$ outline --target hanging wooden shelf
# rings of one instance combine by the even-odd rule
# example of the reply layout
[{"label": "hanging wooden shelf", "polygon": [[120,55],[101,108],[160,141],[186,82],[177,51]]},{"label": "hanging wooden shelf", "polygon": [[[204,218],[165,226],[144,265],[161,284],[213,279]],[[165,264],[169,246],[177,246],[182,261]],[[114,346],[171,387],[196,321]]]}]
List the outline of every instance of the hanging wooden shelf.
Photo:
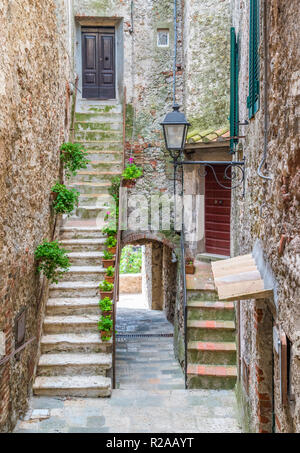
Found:
[{"label": "hanging wooden shelf", "polygon": [[264,281],[257,266],[252,254],[235,257],[230,259],[213,262],[212,267],[215,285],[217,289],[219,298],[221,300],[226,300],[230,301],[235,300],[268,298],[273,296],[273,288],[266,288]]}]

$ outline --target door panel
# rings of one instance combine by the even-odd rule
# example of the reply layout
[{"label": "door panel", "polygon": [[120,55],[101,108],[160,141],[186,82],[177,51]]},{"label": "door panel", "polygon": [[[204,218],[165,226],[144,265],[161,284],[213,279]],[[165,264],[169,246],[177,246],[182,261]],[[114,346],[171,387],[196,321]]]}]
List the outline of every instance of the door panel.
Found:
[{"label": "door panel", "polygon": [[83,82],[83,98],[107,99],[111,99],[115,98],[115,71],[114,30],[113,28],[94,28],[90,29],[84,28],[82,32],[82,60]]},{"label": "door panel", "polygon": [[98,66],[97,62],[98,58],[98,37],[97,33],[83,33],[83,40],[82,44],[83,50],[83,56],[82,60],[83,70],[83,98],[93,98],[98,96]]},{"label": "door panel", "polygon": [[[206,171],[207,173],[205,179],[205,238],[206,252],[210,253],[230,256],[230,217],[231,191],[223,188],[219,186],[214,177],[213,171],[207,166]],[[230,187],[230,181],[224,178],[224,173],[226,166],[219,166],[214,166],[215,172],[219,181],[225,186]],[[230,172],[227,172],[228,176],[230,177]]]}]

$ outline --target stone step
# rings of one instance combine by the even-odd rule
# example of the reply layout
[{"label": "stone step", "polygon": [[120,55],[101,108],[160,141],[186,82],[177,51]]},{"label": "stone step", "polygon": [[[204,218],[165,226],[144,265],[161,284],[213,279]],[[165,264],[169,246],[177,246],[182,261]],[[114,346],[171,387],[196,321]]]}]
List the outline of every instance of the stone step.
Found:
[{"label": "stone step", "polygon": [[62,298],[83,297],[89,298],[92,297],[99,297],[99,282],[87,281],[66,281],[64,282],[59,282],[58,284],[54,284],[50,285],[49,294],[51,298]]},{"label": "stone step", "polygon": [[188,344],[188,363],[194,363],[217,364],[232,365],[236,365],[236,344],[233,342],[206,342],[190,341]]},{"label": "stone step", "polygon": [[33,392],[35,395],[46,396],[61,396],[84,397],[107,397],[111,395],[111,379],[103,376],[57,376],[53,377],[36,377],[33,387]]},{"label": "stone step", "polygon": [[237,372],[236,366],[228,365],[218,365],[196,364],[188,364],[187,371],[187,385],[189,389],[203,388],[206,389],[230,389],[234,388],[236,382]]},{"label": "stone step", "polygon": [[46,312],[47,316],[77,315],[92,314],[96,315],[100,315],[99,301],[100,297],[94,297],[88,298],[82,297],[76,298],[70,297],[72,298],[49,298],[46,307]]},{"label": "stone step", "polygon": [[123,124],[123,117],[122,113],[118,112],[96,112],[82,113],[78,112],[75,114],[75,118],[76,122],[81,122],[85,121],[95,123],[99,123],[97,124],[103,123],[107,124],[107,123],[111,122]]},{"label": "stone step", "polygon": [[234,320],[235,315],[233,302],[213,301],[196,301],[188,301],[188,319],[191,320]]},{"label": "stone step", "polygon": [[112,198],[109,194],[89,193],[91,194],[80,194],[79,199],[79,206],[83,205],[84,206],[107,206],[111,205],[113,199]]},{"label": "stone step", "polygon": [[98,282],[103,281],[106,270],[101,266],[71,266],[68,272],[63,275],[61,282],[74,282],[83,281]]},{"label": "stone step", "polygon": [[39,361],[37,371],[38,376],[73,376],[78,375],[93,376],[97,375],[106,376],[107,370],[111,368],[112,364],[111,354],[97,353],[61,353],[54,354],[41,354]]},{"label": "stone step", "polygon": [[207,290],[209,289],[201,290],[194,290],[188,289],[187,292],[187,300],[190,301],[215,301],[215,302],[219,301],[219,298],[217,293],[216,290]]},{"label": "stone step", "polygon": [[105,238],[92,238],[88,239],[61,239],[59,242],[64,248],[71,252],[92,251],[101,251],[105,249],[106,248],[104,242],[105,242]]},{"label": "stone step", "polygon": [[76,315],[68,316],[46,316],[44,322],[44,334],[59,334],[72,333],[89,332],[96,333],[98,332],[97,328],[100,314],[98,315],[82,315],[74,316]]},{"label": "stone step", "polygon": [[187,322],[188,332],[188,341],[200,341],[215,342],[219,341],[223,342],[228,341],[235,342],[235,323],[232,321],[226,321],[204,320],[190,320]]},{"label": "stone step", "polygon": [[[120,121],[97,122],[87,121],[75,121],[74,125],[76,133],[78,132],[87,131],[91,131],[96,130],[108,132],[115,131],[119,133],[122,133],[123,129],[123,123]],[[101,115],[99,118],[101,119]]]},{"label": "stone step", "polygon": [[93,149],[91,150],[86,150],[88,159],[92,161],[96,161],[98,160],[103,162],[107,162],[111,164],[117,161],[122,161],[122,150],[105,150]]},{"label": "stone step", "polygon": [[75,134],[75,141],[80,141],[78,142],[87,141],[122,141],[123,135],[123,131],[116,130],[104,131],[99,129],[95,129],[93,130],[87,130],[81,131],[77,130]]},{"label": "stone step", "polygon": [[97,238],[101,238],[101,239],[105,238],[101,231],[100,230],[96,228],[82,227],[69,227],[63,226],[60,231],[60,238],[61,240],[70,239],[82,239]]},{"label": "stone step", "polygon": [[108,207],[103,205],[99,206],[95,204],[96,205],[89,205],[85,206],[83,205],[76,208],[74,212],[69,216],[69,219],[93,219],[97,218],[103,224],[105,215],[108,209]]},{"label": "stone step", "polygon": [[79,142],[81,143],[86,150],[101,150],[105,152],[110,151],[118,151],[121,155],[123,151],[123,141],[119,140],[80,140]]},{"label": "stone step", "polygon": [[111,185],[111,183],[107,181],[108,182],[85,182],[75,181],[68,185],[71,187],[73,187],[76,189],[82,194],[88,194],[97,192],[99,194],[103,194],[108,195],[108,190]]},{"label": "stone step", "polygon": [[107,114],[108,113],[122,113],[122,104],[121,104],[117,102],[105,102],[97,101],[97,102],[89,100],[82,99],[78,99],[77,101],[76,108],[76,112],[85,113]]},{"label": "stone step", "polygon": [[83,182],[102,182],[102,183],[111,181],[111,179],[117,176],[119,176],[120,177],[122,172],[117,170],[113,171],[99,170],[82,170],[78,171],[76,176],[71,179],[71,181],[70,181],[73,186],[74,183]]},{"label": "stone step", "polygon": [[86,169],[86,171],[92,171],[109,173],[113,172],[122,173],[122,160],[116,160],[113,162],[105,161],[101,160],[101,155],[100,158],[91,160]]},{"label": "stone step", "polygon": [[69,333],[55,334],[43,335],[41,339],[41,352],[44,353],[70,352],[74,352],[89,353],[94,352],[111,353],[112,349],[112,340],[104,342],[101,339],[99,333],[93,333],[86,332],[82,333]]},{"label": "stone step", "polygon": [[70,252],[72,253],[68,253],[68,256],[70,261],[70,265],[76,266],[98,266],[102,264],[102,260],[103,254],[102,252]]}]

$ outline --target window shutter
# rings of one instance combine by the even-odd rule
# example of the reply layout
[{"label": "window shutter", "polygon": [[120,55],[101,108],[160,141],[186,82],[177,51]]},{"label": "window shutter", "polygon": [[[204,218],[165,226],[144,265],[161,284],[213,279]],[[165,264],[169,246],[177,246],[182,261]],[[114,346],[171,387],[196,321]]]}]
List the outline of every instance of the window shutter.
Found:
[{"label": "window shutter", "polygon": [[259,107],[259,57],[258,53],[259,39],[259,0],[250,0],[250,14],[249,41],[249,94],[247,100],[247,106],[249,110],[249,118],[253,117],[257,111]]},{"label": "window shutter", "polygon": [[[230,137],[237,137],[239,133],[239,116],[238,93],[238,46],[236,36],[235,29],[236,28],[232,27],[230,33],[231,52],[230,59]],[[230,152],[234,153],[238,142],[238,138],[230,138]]]}]

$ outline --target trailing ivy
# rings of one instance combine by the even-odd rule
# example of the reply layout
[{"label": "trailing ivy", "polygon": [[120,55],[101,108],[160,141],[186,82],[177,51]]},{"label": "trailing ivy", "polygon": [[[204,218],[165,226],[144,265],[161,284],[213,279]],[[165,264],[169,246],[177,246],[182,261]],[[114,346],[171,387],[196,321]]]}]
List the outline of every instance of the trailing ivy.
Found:
[{"label": "trailing ivy", "polygon": [[88,155],[82,144],[76,143],[67,142],[62,144],[60,150],[62,151],[61,158],[64,164],[66,177],[69,178],[76,175],[78,170],[87,168],[87,164],[89,163]]},{"label": "trailing ivy", "polygon": [[48,278],[51,283],[58,283],[59,279],[61,279],[64,273],[68,271],[70,264],[69,259],[66,255],[67,251],[61,247],[57,241],[49,242],[45,241],[37,247],[35,251],[35,257],[38,262],[37,270],[42,273]]},{"label": "trailing ivy", "polygon": [[61,213],[70,214],[78,204],[78,201],[80,193],[75,189],[69,189],[63,184],[56,183],[51,189],[51,191],[57,194],[56,198],[53,202],[53,208],[57,213]]}]

